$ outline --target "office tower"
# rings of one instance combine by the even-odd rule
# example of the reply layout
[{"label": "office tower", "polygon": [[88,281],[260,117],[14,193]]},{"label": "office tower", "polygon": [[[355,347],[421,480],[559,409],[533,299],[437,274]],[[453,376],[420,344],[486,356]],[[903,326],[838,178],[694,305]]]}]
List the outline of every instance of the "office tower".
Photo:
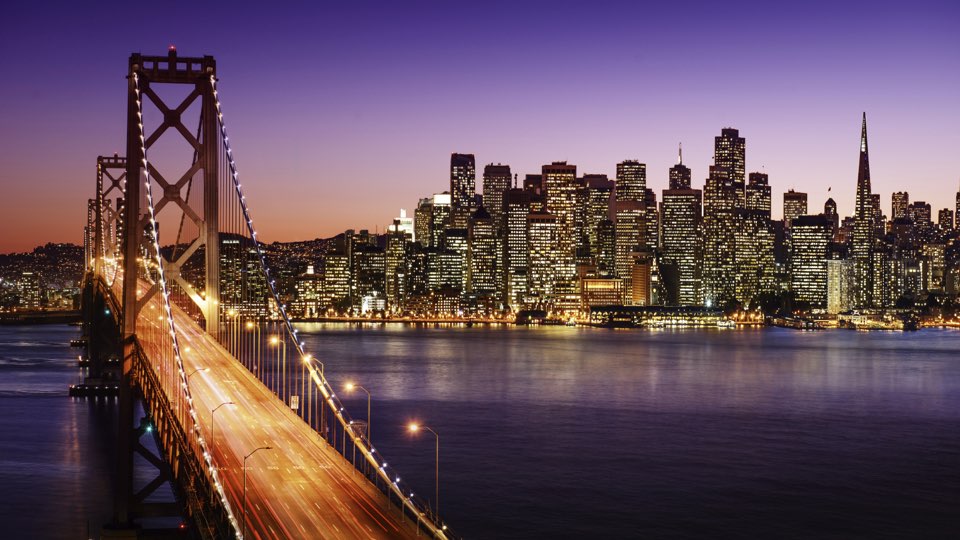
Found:
[{"label": "office tower", "polygon": [[431,209],[432,212],[430,220],[430,238],[429,247],[442,248],[446,246],[446,231],[451,225],[451,196],[448,192],[447,193],[434,194]]},{"label": "office tower", "polygon": [[738,209],[736,214],[737,220],[735,236],[736,254],[736,299],[745,306],[750,306],[760,293],[776,291],[774,248],[775,237],[771,224],[771,192],[767,173],[751,172],[745,191],[746,208]]},{"label": "office tower", "polygon": [[617,174],[615,188],[615,197],[616,201],[643,201],[645,197],[646,185],[646,165],[634,160],[627,160],[617,164]]},{"label": "office tower", "polygon": [[682,159],[682,145],[678,152],[678,163],[669,169],[669,190],[675,190],[690,189],[692,177],[690,169],[683,164]]},{"label": "office tower", "polygon": [[946,273],[946,244],[938,242],[924,244],[921,249],[923,265],[923,279],[922,290],[932,292],[944,292]]},{"label": "office tower", "polygon": [[916,201],[908,206],[907,214],[914,222],[920,236],[925,240],[929,238],[933,228],[931,206],[923,201]]},{"label": "office tower", "polygon": [[652,253],[648,252],[644,252],[639,254],[634,258],[631,270],[631,287],[628,291],[630,298],[630,304],[634,305],[645,306],[653,305],[657,299],[654,292],[655,286],[655,265]]},{"label": "office tower", "polygon": [[403,303],[405,310],[417,313],[424,313],[426,305],[424,299],[429,293],[429,286],[427,266],[427,253],[430,249],[424,247],[419,243],[408,242],[405,256],[406,276],[406,282],[404,286],[405,297]]},{"label": "office tower", "polygon": [[791,189],[783,195],[783,211],[784,225],[788,230],[792,225],[792,221],[797,217],[808,214],[808,197],[806,193],[798,192]]},{"label": "office tower", "polygon": [[704,190],[704,262],[703,269],[704,301],[707,306],[720,306],[736,298],[736,258],[736,246],[735,239],[737,220],[737,205],[738,197],[737,188],[729,171],[719,166],[711,166]]},{"label": "office tower", "polygon": [[848,311],[853,308],[854,276],[854,265],[851,259],[828,259],[826,263],[827,285],[827,313],[834,315]]},{"label": "office tower", "polygon": [[824,210],[823,214],[831,220],[833,233],[836,234],[840,224],[838,212],[836,202],[832,198],[828,198],[824,205]]},{"label": "office tower", "polygon": [[[407,277],[406,259],[407,243],[411,241],[411,235],[405,232],[401,224],[396,221],[387,235],[385,254],[385,294],[387,311],[397,312],[401,310],[406,291]],[[400,215],[403,217],[403,210]]]},{"label": "office tower", "polygon": [[615,208],[615,276],[623,280],[625,290],[631,290],[632,270],[634,259],[642,248],[643,237],[642,233],[646,217],[643,201],[617,200],[614,202]]},{"label": "office tower", "polygon": [[386,285],[386,267],[385,252],[382,248],[366,243],[355,245],[352,253],[353,261],[353,281],[355,285],[353,301],[355,307],[367,306],[380,301],[385,301]]},{"label": "office tower", "polygon": [[906,192],[896,192],[892,194],[892,206],[891,221],[900,218],[907,217],[907,213],[909,205],[909,194]]},{"label": "office tower", "polygon": [[323,256],[323,285],[321,303],[326,306],[332,308],[339,313],[345,313],[350,306],[350,267],[348,255],[342,251],[331,251]]},{"label": "office tower", "polygon": [[415,237],[416,233],[415,229],[414,218],[408,217],[405,209],[400,209],[400,214],[396,219],[395,217],[392,224],[388,226],[388,232],[400,232],[403,234],[407,235],[410,241],[415,241]]},{"label": "office tower", "polygon": [[502,230],[505,225],[503,218],[503,197],[505,192],[510,189],[513,176],[509,165],[495,164],[489,164],[485,166],[483,176],[483,204],[492,219],[494,227],[498,231]]},{"label": "office tower", "polygon": [[866,116],[864,112],[860,144],[854,227],[852,241],[852,256],[855,266],[855,306],[861,308],[874,306],[874,260],[873,253],[876,241],[876,214],[874,199],[871,192],[867,135]]},{"label": "office tower", "polygon": [[32,271],[22,271],[17,281],[20,297],[19,303],[20,307],[27,309],[39,309],[43,303],[43,293],[42,280],[39,273]]},{"label": "office tower", "polygon": [[623,280],[625,291],[631,291],[634,257],[645,247],[646,241],[645,226],[647,218],[645,209],[646,191],[646,165],[634,160],[627,160],[617,164],[617,175],[614,190],[615,241],[616,245],[616,276]]},{"label": "office tower", "polygon": [[432,225],[433,205],[433,197],[420,198],[414,217],[414,240],[424,247],[430,247],[432,240],[431,230]]},{"label": "office tower", "polygon": [[718,168],[716,174],[723,176],[732,187],[735,197],[735,206],[741,208],[745,206],[745,178],[746,174],[745,159],[745,138],[740,137],[737,129],[729,128],[722,128],[720,136],[715,137],[715,144],[714,165]]},{"label": "office tower", "polygon": [[532,302],[542,307],[548,306],[552,300],[554,293],[554,286],[557,280],[556,276],[558,267],[556,260],[559,254],[556,248],[558,231],[557,220],[553,215],[542,213],[531,213],[527,215],[528,261],[528,294]]},{"label": "office tower", "polygon": [[242,314],[253,316],[267,316],[268,305],[266,301],[268,294],[266,278],[261,270],[259,254],[255,242],[250,237],[227,233],[220,233],[220,303],[224,310],[233,309]]},{"label": "office tower", "polygon": [[576,167],[565,162],[555,162],[550,165],[543,165],[542,171],[547,213],[555,219],[556,234],[555,239],[555,277],[557,281],[556,285],[565,291],[572,286],[575,276],[575,254],[576,244],[575,233]]},{"label": "office tower", "polygon": [[504,271],[505,290],[508,306],[514,311],[521,309],[523,305],[527,294],[528,252],[527,217],[530,213],[530,192],[523,189],[514,188],[507,191],[504,196],[503,211],[506,227],[504,246]]},{"label": "office tower", "polygon": [[600,223],[609,219],[610,206],[614,188],[614,182],[610,181],[606,175],[585,175],[585,188],[587,192],[585,206],[585,228],[591,255],[596,265],[600,253],[599,232]]},{"label": "office tower", "polygon": [[796,300],[809,303],[813,307],[825,307],[827,300],[827,276],[826,267],[829,247],[832,237],[832,225],[829,219],[822,215],[805,215],[795,219],[792,229],[792,246],[791,289],[794,293]]},{"label": "office tower", "polygon": [[526,174],[524,180],[523,189],[529,193],[530,197],[530,212],[541,213],[546,212],[545,199],[545,192],[543,180],[543,175]]},{"label": "office tower", "polygon": [[467,277],[468,273],[467,269],[468,251],[468,228],[449,228],[445,231],[446,239],[446,249],[454,252],[458,255],[457,264],[459,267],[452,270],[461,276],[461,282],[455,286],[462,292],[467,291]]},{"label": "office tower", "polygon": [[943,232],[948,232],[954,229],[954,211],[948,208],[942,208],[938,213],[938,224],[940,228]]},{"label": "office tower", "polygon": [[609,219],[605,219],[598,224],[598,230],[597,235],[599,248],[597,258],[597,271],[599,276],[603,278],[611,278],[616,276],[616,248],[615,225],[613,221]]},{"label": "office tower", "polygon": [[767,173],[753,172],[749,176],[749,182],[746,187],[746,210],[759,212],[769,219],[771,216],[771,190]]},{"label": "office tower", "polygon": [[316,273],[314,265],[308,265],[306,271],[297,277],[295,281],[296,300],[292,304],[293,311],[301,317],[312,318],[319,317],[322,313],[320,301],[321,301],[323,285],[323,276]]},{"label": "office tower", "polygon": [[[665,189],[662,194],[661,211],[661,271],[664,277],[666,292],[666,303],[673,305],[683,305],[698,306],[703,304],[702,269],[703,260],[702,245],[702,191],[687,188]],[[671,185],[683,185],[683,183],[676,183]]]},{"label": "office tower", "polygon": [[659,245],[659,215],[656,194],[652,189],[645,189],[644,210],[644,221],[642,229],[642,237],[643,241],[641,245],[645,250],[651,253],[655,252]]},{"label": "office tower", "polygon": [[475,160],[473,154],[459,154],[455,153],[451,155],[450,173],[451,214],[453,227],[466,229],[468,220],[474,207],[474,200],[476,192],[475,186],[476,180]]},{"label": "office tower", "polygon": [[449,249],[429,248],[426,253],[427,267],[427,285],[431,292],[446,288],[461,291],[463,280],[462,270],[463,266],[463,257],[459,252]]},{"label": "office tower", "polygon": [[497,250],[498,244],[495,232],[495,227],[491,215],[484,206],[480,206],[471,217],[468,235],[467,280],[467,291],[478,296],[489,296],[495,294],[499,288],[496,284],[497,273]]},{"label": "office tower", "polygon": [[960,228],[960,191],[958,191],[956,195],[955,202],[955,214],[957,221],[957,227]]},{"label": "office tower", "polygon": [[580,294],[581,298],[581,312],[587,312],[591,307],[598,306],[622,305],[624,293],[623,288],[622,281],[614,278],[585,278],[581,280]]}]

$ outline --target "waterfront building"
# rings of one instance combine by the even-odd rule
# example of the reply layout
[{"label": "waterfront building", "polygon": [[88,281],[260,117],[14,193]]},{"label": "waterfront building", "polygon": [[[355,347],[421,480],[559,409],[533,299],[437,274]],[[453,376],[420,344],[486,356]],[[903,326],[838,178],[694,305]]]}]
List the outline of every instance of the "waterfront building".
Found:
[{"label": "waterfront building", "polygon": [[643,239],[643,225],[646,217],[643,201],[623,200],[615,200],[614,204],[615,212],[615,267],[616,271],[615,276],[623,280],[625,289],[630,290],[631,286],[634,258],[634,254],[640,250]]},{"label": "waterfront building", "polygon": [[355,307],[361,307],[364,297],[373,297],[385,299],[386,285],[386,263],[385,252],[382,248],[366,243],[354,246],[353,253],[353,269],[354,297]]},{"label": "waterfront building", "polygon": [[527,215],[528,261],[528,277],[527,292],[531,304],[538,305],[542,308],[550,305],[553,299],[558,267],[556,261],[558,254],[556,248],[558,231],[557,220],[555,216],[545,213],[531,213]]},{"label": "waterfront building", "polygon": [[882,276],[882,268],[874,268],[875,258],[872,254],[876,246],[877,228],[877,213],[873,196],[871,192],[867,135],[866,116],[864,112],[863,116],[860,145],[856,199],[852,240],[852,256],[855,266],[855,307],[862,308],[872,307],[880,302],[874,302],[875,277],[878,271]]},{"label": "waterfront building", "polygon": [[476,191],[476,176],[475,159],[473,154],[462,154],[455,153],[451,154],[450,171],[451,219],[453,227],[466,229],[468,220],[473,211]]},{"label": "waterfront building", "polygon": [[599,265],[599,261],[601,249],[599,234],[600,223],[609,219],[610,206],[614,190],[614,182],[610,181],[606,175],[590,175],[584,177],[586,193],[585,210],[585,226],[590,255],[594,264]]},{"label": "waterfront building", "polygon": [[480,206],[471,217],[468,234],[467,271],[467,286],[466,290],[476,296],[488,296],[495,295],[500,288],[497,284],[497,278],[501,276],[497,270],[499,240],[495,233],[495,227],[491,215],[484,206]]},{"label": "waterfront building", "polygon": [[854,306],[854,265],[851,259],[827,259],[826,264],[827,292],[827,313],[834,315],[850,311]]},{"label": "waterfront building", "polygon": [[737,206],[738,197],[737,189],[730,172],[720,166],[711,166],[704,190],[703,222],[704,228],[703,274],[704,300],[706,306],[719,306],[736,298],[736,242]]},{"label": "waterfront building", "polygon": [[469,232],[467,228],[449,228],[445,231],[446,241],[446,249],[454,252],[458,254],[457,264],[458,268],[451,270],[461,276],[461,283],[454,285],[462,291],[467,291],[467,280],[468,272],[467,268],[469,243],[468,242],[468,234]]},{"label": "waterfront building", "polygon": [[576,245],[575,231],[576,175],[576,166],[560,161],[542,167],[546,212],[554,218],[556,231],[554,238],[555,283],[549,289],[568,289],[574,286]]},{"label": "waterfront building", "polygon": [[930,242],[923,245],[921,249],[923,268],[922,284],[921,290],[929,292],[934,292],[941,293],[945,291],[946,273],[947,269],[946,264],[946,244],[938,242],[934,243]]},{"label": "waterfront building", "polygon": [[702,242],[703,224],[701,191],[687,188],[663,190],[661,206],[661,267],[665,279],[666,299],[672,305],[703,305],[702,267],[703,263]]},{"label": "waterfront building", "polygon": [[812,307],[825,307],[827,300],[827,271],[826,264],[830,244],[832,239],[831,222],[825,215],[807,215],[795,218],[791,229],[792,239],[792,256],[791,289],[794,293],[796,300],[809,303]]},{"label": "waterfront building", "polygon": [[644,217],[642,227],[642,241],[641,245],[648,251],[655,252],[659,246],[659,214],[656,193],[651,189],[647,188],[645,191],[644,206]]},{"label": "waterfront building", "polygon": [[504,240],[504,274],[506,301],[512,311],[516,311],[522,308],[527,294],[528,266],[528,221],[527,217],[530,213],[530,192],[524,189],[512,188],[505,193],[503,203],[503,211],[506,229]]},{"label": "waterfront building", "polygon": [[429,290],[435,292],[442,288],[455,289],[458,293],[463,291],[463,253],[450,249],[429,248],[426,252],[427,272],[427,283]]},{"label": "waterfront building", "polygon": [[248,237],[240,235],[223,233],[220,236],[220,304],[223,311],[234,310],[244,315],[257,316],[264,316],[268,314],[268,290],[266,278],[261,269],[260,257],[255,241]]},{"label": "waterfront building", "polygon": [[583,278],[580,283],[581,312],[588,312],[590,308],[595,306],[614,305],[622,305],[624,301],[624,293],[622,280],[615,278]]}]

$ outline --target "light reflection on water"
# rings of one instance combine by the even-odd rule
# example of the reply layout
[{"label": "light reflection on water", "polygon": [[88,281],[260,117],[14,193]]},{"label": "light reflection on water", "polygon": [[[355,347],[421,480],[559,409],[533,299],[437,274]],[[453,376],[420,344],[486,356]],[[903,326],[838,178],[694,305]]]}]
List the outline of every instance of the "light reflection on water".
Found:
[{"label": "light reflection on water", "polygon": [[[340,324],[303,324],[300,331],[336,386],[351,378],[373,391],[373,443],[419,493],[433,498],[433,441],[403,434],[404,422],[417,418],[441,432],[441,512],[468,538],[801,537],[946,536],[960,528],[960,411],[960,333],[933,329],[914,333],[802,332],[778,329],[731,331],[618,331],[578,328],[355,326]],[[76,328],[50,326],[0,328],[0,519],[16,537],[77,538],[108,520],[116,425],[112,406],[66,398],[65,386],[77,378],[76,351],[66,347]],[[338,392],[358,420],[365,415],[365,398]]]},{"label": "light reflection on water", "polygon": [[[443,432],[444,515],[468,537],[698,536],[703,534],[805,536],[829,534],[868,537],[893,531],[941,533],[959,525],[953,513],[960,501],[960,332],[933,330],[914,333],[802,332],[780,329],[673,331],[623,331],[560,327],[445,327],[386,325],[305,324],[300,327],[309,349],[322,358],[333,383],[357,379],[374,393],[374,443],[422,493],[432,493],[433,469],[429,441],[410,440],[400,429],[407,419],[419,418]],[[340,393],[355,416],[363,417],[366,403]]]}]

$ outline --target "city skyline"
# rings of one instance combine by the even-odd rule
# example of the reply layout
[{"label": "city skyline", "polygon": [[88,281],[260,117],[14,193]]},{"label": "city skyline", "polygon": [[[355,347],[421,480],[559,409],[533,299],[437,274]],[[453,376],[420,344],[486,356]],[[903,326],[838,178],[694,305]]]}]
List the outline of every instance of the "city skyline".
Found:
[{"label": "city skyline", "polygon": [[[245,41],[252,18],[240,7],[224,28],[203,28],[203,16],[192,22],[161,15],[106,36],[87,32],[86,25],[109,9],[62,5],[66,17],[48,21],[38,7],[15,6],[10,21],[19,21],[0,38],[12,50],[36,50],[11,59],[11,73],[37,65],[58,65],[85,103],[81,108],[43,77],[7,80],[0,90],[6,127],[0,140],[0,181],[7,196],[0,203],[0,229],[19,232],[4,235],[0,252],[23,251],[46,242],[79,242],[84,213],[72,201],[91,196],[86,180],[94,174],[93,156],[122,152],[122,132],[115,127],[123,114],[120,64],[131,49],[153,50],[173,44],[186,54],[217,54],[241,162],[239,168],[251,195],[261,202],[255,216],[267,241],[327,238],[347,228],[382,229],[401,207],[412,211],[420,194],[442,191],[447,179],[446,156],[455,151],[476,154],[478,168],[488,163],[508,163],[517,174],[536,173],[544,163],[565,160],[582,172],[614,175],[615,164],[630,158],[647,164],[649,188],[665,189],[679,142],[696,186],[708,178],[715,132],[732,126],[751,141],[745,169],[769,174],[775,218],[779,217],[782,194],[791,188],[808,193],[812,207],[832,196],[841,215],[853,215],[857,163],[849,156],[858,134],[855,121],[865,109],[871,118],[872,184],[886,206],[891,193],[908,189],[912,198],[950,209],[960,176],[956,63],[957,38],[949,23],[958,13],[955,4],[932,2],[918,8],[813,5],[770,13],[748,3],[723,10],[697,5],[688,10],[607,5],[603,9],[491,6],[472,16],[458,8],[442,11],[426,7],[309,8],[295,22],[279,13],[259,14],[257,39]],[[25,230],[16,226],[34,212],[38,185],[49,187],[45,208],[53,218]],[[65,48],[85,50],[92,63],[56,61]],[[713,52],[716,42],[731,59],[720,63]],[[27,29],[42,24],[50,31],[33,36]],[[555,24],[567,25],[575,33],[549,31]],[[358,203],[357,188],[373,195]],[[280,34],[299,36],[291,40],[272,40]]]}]

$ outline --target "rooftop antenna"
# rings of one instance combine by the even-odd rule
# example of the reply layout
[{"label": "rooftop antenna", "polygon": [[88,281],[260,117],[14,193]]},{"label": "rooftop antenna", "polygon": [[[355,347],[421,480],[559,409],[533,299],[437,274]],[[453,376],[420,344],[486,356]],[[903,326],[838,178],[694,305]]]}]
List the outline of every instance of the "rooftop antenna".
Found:
[{"label": "rooftop antenna", "polygon": [[678,164],[682,165],[682,141],[680,144],[679,142],[678,159]]}]

